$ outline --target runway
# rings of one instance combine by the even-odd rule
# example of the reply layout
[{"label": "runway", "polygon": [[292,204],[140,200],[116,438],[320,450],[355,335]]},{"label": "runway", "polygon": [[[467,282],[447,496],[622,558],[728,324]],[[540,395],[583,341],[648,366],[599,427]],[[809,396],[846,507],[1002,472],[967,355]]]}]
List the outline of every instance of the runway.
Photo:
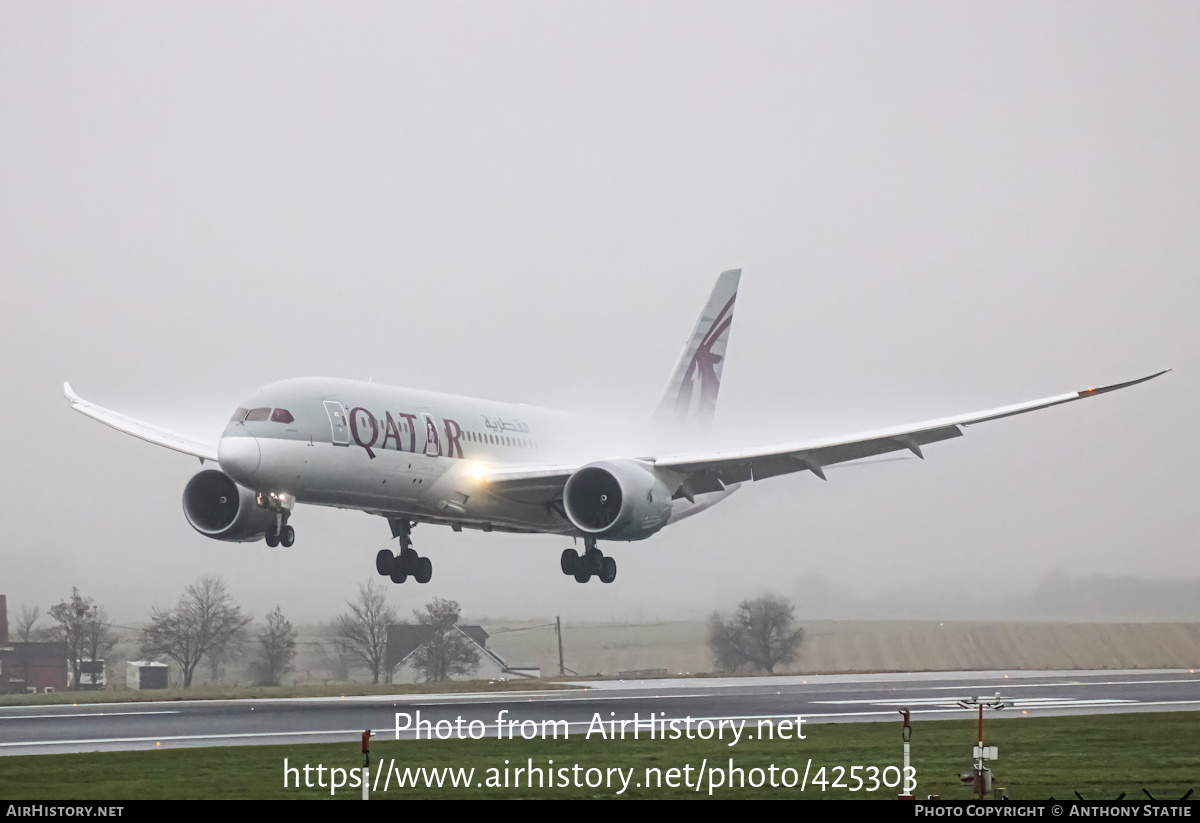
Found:
[{"label": "runway", "polygon": [[356,739],[368,727],[381,739],[397,739],[397,713],[402,713],[400,739],[413,739],[419,710],[422,738],[457,727],[489,736],[520,736],[523,722],[564,721],[572,736],[585,731],[598,713],[604,721],[660,718],[702,720],[794,720],[800,715],[805,723],[861,722],[898,720],[898,709],[909,708],[915,720],[961,718],[968,712],[956,703],[970,697],[1001,699],[1007,705],[996,717],[1200,710],[1200,675],[1194,670],[1142,671],[972,672],[680,679],[578,682],[570,690],[224,701],[183,701],[0,708],[0,755],[15,755],[189,747],[313,743]]}]

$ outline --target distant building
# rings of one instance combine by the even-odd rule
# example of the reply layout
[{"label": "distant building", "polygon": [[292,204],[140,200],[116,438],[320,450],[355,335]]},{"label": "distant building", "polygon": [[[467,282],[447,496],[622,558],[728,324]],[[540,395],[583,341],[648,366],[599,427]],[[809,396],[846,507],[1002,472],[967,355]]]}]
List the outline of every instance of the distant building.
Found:
[{"label": "distant building", "polygon": [[168,689],[168,677],[169,669],[167,664],[150,661],[129,661],[126,665],[126,687],[135,690],[158,689]]},{"label": "distant building", "polygon": [[[102,690],[107,684],[105,659],[95,660],[83,657],[79,662],[80,675],[78,687],[83,690]],[[73,672],[69,670],[69,683],[73,684]]]},{"label": "distant building", "polygon": [[68,689],[68,646],[62,642],[9,642],[6,595],[0,593],[0,693],[49,692]]},{"label": "distant building", "polygon": [[[406,662],[416,650],[426,643],[434,635],[434,627],[421,624],[397,624],[388,626],[385,665],[393,674],[393,682],[419,682],[424,677]],[[474,679],[503,680],[540,677],[539,667],[511,666],[486,645],[488,633],[480,626],[455,625],[455,629],[461,632],[475,646],[480,658],[480,664],[476,671],[470,675],[458,676],[451,679]]]},{"label": "distant building", "polygon": [[66,642],[39,642],[21,643],[0,644],[0,692],[8,693],[35,692],[39,693],[66,690],[68,686],[68,650]]}]

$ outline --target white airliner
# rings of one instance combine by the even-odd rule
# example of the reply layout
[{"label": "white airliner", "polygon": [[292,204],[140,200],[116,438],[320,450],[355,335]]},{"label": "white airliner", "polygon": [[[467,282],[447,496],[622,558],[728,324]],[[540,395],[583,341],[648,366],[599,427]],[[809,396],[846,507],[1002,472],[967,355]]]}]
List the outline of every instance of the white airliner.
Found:
[{"label": "white airliner", "polygon": [[[297,378],[264,386],[236,410],[217,443],[198,442],[90,403],[64,384],[64,393],[75,410],[130,435],[220,465],[197,473],[183,491],[186,520],[203,535],[224,541],[265,541],[270,546],[292,546],[296,535],[288,520],[297,502],[361,510],[387,518],[401,552],[379,551],[376,570],[400,584],[410,575],[423,584],[432,576],[431,562],[412,549],[411,530],[418,522],[492,531],[565,535],[584,539],[584,554],[570,548],[561,553],[561,571],[584,583],[594,575],[607,584],[616,578],[616,562],[598,549],[598,540],[639,541],[724,499],[745,482],[806,470],[824,480],[827,466],[905,450],[923,459],[922,446],[963,435],[963,427],[1078,400],[1140,383],[1164,372],[1139,379],[997,408],[842,437],[731,450],[686,449],[664,453],[587,451],[580,428],[594,434],[596,424],[575,416],[539,408],[342,379]],[[653,418],[659,428],[704,429],[713,417],[741,272],[734,270],[722,273],[668,381]]]}]

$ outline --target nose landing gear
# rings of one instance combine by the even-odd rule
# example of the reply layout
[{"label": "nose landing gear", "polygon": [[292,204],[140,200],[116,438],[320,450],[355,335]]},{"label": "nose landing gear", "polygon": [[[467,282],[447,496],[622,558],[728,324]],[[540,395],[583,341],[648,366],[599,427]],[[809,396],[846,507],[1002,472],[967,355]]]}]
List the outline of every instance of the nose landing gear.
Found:
[{"label": "nose landing gear", "polygon": [[267,545],[272,548],[281,545],[286,548],[290,548],[295,542],[295,531],[287,522],[290,516],[294,503],[294,496],[286,493],[265,493],[258,495],[258,505],[276,513],[276,525],[269,527],[264,536]]},{"label": "nose landing gear", "polygon": [[597,547],[595,537],[585,537],[585,553],[581,556],[574,548],[563,550],[560,561],[560,568],[564,575],[573,576],[578,583],[587,583],[594,574],[604,583],[613,583],[617,573],[617,567],[615,559],[605,556]]}]

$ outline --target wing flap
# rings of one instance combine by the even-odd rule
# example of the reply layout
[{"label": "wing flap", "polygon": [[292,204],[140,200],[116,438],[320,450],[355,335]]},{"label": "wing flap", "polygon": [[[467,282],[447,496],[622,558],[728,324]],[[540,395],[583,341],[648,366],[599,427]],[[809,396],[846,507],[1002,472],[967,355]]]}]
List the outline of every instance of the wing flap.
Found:
[{"label": "wing flap", "polygon": [[821,465],[827,465],[861,459],[901,450],[913,450],[913,446],[920,446],[962,436],[962,432],[958,425],[952,425],[908,433],[897,436],[855,441],[813,450]]},{"label": "wing flap", "polygon": [[755,481],[796,471],[802,468],[796,458],[788,453],[783,455],[774,455],[756,458],[751,463],[751,474]]},{"label": "wing flap", "polygon": [[201,442],[154,426],[92,403],[75,393],[69,383],[63,383],[64,394],[74,410],[119,431],[129,434],[149,442],[205,460],[217,461],[217,445]]}]

